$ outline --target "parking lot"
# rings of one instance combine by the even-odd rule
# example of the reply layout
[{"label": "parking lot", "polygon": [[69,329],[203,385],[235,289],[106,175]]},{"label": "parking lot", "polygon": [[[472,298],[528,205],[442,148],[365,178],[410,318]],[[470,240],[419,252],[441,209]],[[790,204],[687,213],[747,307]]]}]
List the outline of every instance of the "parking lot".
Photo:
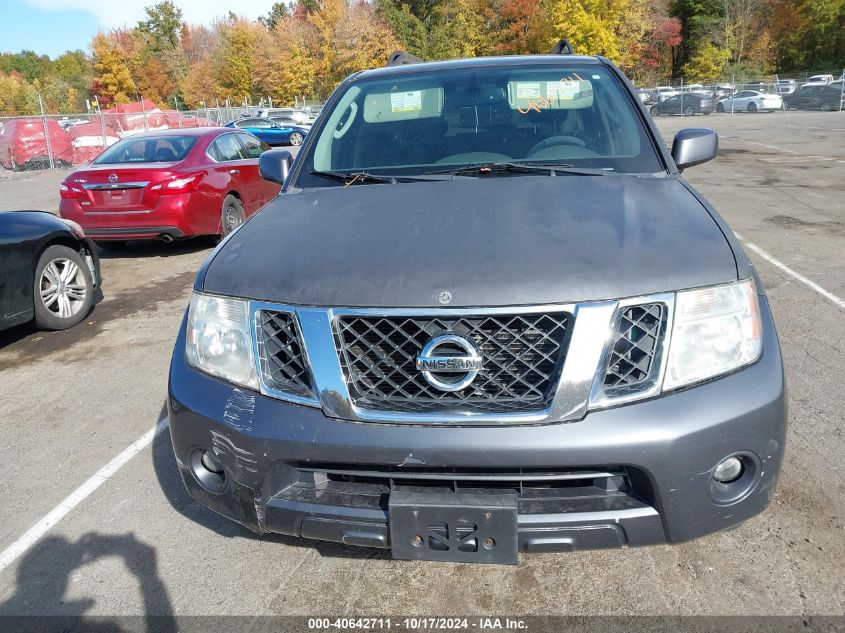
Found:
[{"label": "parking lot", "polygon": [[[843,614],[842,570],[845,566],[845,479],[843,475],[845,380],[845,113],[779,112],[768,114],[657,119],[667,143],[679,128],[706,124],[720,132],[720,157],[688,171],[687,178],[708,198],[745,242],[767,289],[779,331],[790,389],[790,431],[785,463],[777,494],[768,510],[735,530],[681,545],[554,555],[521,555],[518,567],[396,562],[386,552],[282,537],[258,537],[187,498],[176,469],[166,428],[164,402],[172,347],[196,271],[212,246],[208,241],[137,245],[124,252],[103,252],[104,299],[85,322],[67,332],[43,333],[24,327],[0,333],[0,460],[6,474],[0,481],[0,614],[126,615],[345,614],[674,614]],[[57,208],[61,171],[0,177],[0,209]]]}]

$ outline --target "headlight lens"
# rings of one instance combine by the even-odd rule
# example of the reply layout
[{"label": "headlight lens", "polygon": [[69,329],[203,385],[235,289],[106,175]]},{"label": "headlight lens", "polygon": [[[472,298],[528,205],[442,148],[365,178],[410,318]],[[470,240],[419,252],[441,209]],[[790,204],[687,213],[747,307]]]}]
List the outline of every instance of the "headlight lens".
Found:
[{"label": "headlight lens", "polygon": [[673,327],[667,367],[663,385],[663,391],[674,389],[726,373],[756,361],[760,356],[762,348],[762,332],[757,294],[753,278],[733,284],[680,292],[676,296]]},{"label": "headlight lens", "polygon": [[189,310],[187,329],[186,356],[189,363],[196,368],[234,383],[253,389],[258,390],[259,386],[255,369],[248,303],[241,300],[217,297],[195,293],[192,298]]}]

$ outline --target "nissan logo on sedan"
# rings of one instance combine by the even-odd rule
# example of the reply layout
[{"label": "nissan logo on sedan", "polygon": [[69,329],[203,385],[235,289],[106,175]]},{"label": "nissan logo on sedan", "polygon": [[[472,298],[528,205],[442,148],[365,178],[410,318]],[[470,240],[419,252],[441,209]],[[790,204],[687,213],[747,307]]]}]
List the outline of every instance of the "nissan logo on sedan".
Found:
[{"label": "nissan logo on sedan", "polygon": [[114,183],[118,181],[118,177],[117,175],[113,173],[108,176],[108,180],[110,183]]},{"label": "nissan logo on sedan", "polygon": [[[434,387],[443,391],[454,392],[465,388],[473,382],[482,366],[483,358],[474,344],[462,336],[448,333],[434,337],[424,346],[416,360],[416,368],[421,371],[426,381]],[[464,374],[453,379],[442,379],[437,374]]]}]

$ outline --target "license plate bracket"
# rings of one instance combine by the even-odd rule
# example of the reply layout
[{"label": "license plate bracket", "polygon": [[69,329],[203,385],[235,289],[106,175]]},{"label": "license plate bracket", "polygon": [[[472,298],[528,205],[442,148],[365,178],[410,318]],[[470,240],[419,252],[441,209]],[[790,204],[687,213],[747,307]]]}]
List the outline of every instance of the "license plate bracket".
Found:
[{"label": "license plate bracket", "polygon": [[513,493],[486,494],[482,493],[437,493],[394,491],[389,496],[389,524],[392,554],[395,559],[441,561],[475,563],[516,564],[518,560],[518,525],[517,495]]}]

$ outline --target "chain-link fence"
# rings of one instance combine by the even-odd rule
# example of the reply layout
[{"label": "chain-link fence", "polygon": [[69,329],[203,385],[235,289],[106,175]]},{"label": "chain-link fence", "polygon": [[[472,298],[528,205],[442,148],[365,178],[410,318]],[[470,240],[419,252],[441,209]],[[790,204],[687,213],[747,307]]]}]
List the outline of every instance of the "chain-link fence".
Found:
[{"label": "chain-link fence", "polygon": [[152,102],[144,100],[107,109],[77,114],[50,114],[10,117],[0,117],[0,173],[53,169],[64,169],[89,162],[107,147],[127,136],[153,130],[220,126],[243,117],[292,114],[304,121],[313,117],[312,107],[263,109],[253,106],[207,108],[189,111],[161,109]]}]

